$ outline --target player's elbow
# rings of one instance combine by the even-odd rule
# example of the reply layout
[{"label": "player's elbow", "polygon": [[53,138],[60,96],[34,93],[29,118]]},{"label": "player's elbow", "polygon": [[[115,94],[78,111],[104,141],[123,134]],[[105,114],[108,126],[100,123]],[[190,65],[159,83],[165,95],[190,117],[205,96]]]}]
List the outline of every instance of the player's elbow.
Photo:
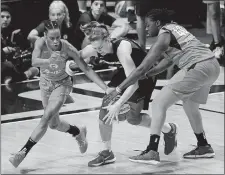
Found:
[{"label": "player's elbow", "polygon": [[129,30],[129,25],[125,23],[123,24],[122,24],[121,28],[123,35],[124,36],[128,34]]}]

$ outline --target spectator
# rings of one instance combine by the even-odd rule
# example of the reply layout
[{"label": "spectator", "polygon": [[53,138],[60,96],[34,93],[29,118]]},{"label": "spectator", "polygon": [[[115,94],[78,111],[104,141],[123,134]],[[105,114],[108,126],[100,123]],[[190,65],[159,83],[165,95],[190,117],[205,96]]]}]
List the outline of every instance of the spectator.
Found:
[{"label": "spectator", "polygon": [[22,70],[20,70],[18,65],[15,65],[15,63],[13,59],[13,57],[18,49],[17,48],[21,49],[25,49],[27,45],[26,43],[27,43],[25,39],[22,34],[20,29],[15,30],[11,23],[12,15],[11,9],[6,5],[2,5],[1,8],[1,83],[7,84],[11,82],[19,81],[31,78],[35,75],[37,75],[39,71],[37,68],[31,67],[23,73]]},{"label": "spectator", "polygon": [[89,42],[80,28],[81,26],[86,24],[92,21],[96,21],[100,23],[102,23],[108,26],[115,27],[115,28],[111,33],[111,38],[116,38],[121,36],[125,36],[128,32],[129,29],[127,24],[125,22],[118,20],[106,13],[106,1],[104,0],[92,0],[91,3],[91,8],[88,12],[84,12],[80,17],[80,18],[78,21],[75,31],[75,38],[76,42],[75,47],[79,50],[80,50],[90,43]]},{"label": "spectator", "polygon": [[[49,9],[49,19],[53,21],[57,21],[60,27],[62,38],[63,39],[67,40],[71,43],[74,44],[73,27],[71,22],[70,21],[70,17],[68,9],[64,2],[60,0],[55,0],[50,4]],[[31,43],[32,44],[40,37],[44,36],[44,30],[45,32],[44,26],[44,22],[47,20],[43,20],[35,29],[31,30],[31,31],[28,36],[28,39]]]},{"label": "spectator", "polygon": [[214,52],[216,57],[219,58],[223,55],[224,50],[223,46],[224,42],[224,40],[221,35],[220,20],[220,0],[215,0],[211,1],[207,0],[202,1],[207,4],[207,32],[208,34],[212,34],[213,38],[213,40],[210,45],[210,49]]}]

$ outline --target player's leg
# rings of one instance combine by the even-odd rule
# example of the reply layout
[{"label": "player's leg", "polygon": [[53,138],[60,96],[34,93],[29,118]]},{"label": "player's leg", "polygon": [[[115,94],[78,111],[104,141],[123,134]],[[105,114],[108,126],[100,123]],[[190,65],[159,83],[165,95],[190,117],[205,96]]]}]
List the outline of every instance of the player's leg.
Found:
[{"label": "player's leg", "polygon": [[207,15],[210,25],[211,32],[213,36],[213,43],[211,45],[211,50],[213,50],[215,54],[216,57],[219,58],[223,55],[224,50],[223,45],[224,44],[222,40],[221,34],[220,19],[220,2],[215,1],[215,2],[207,4],[208,8],[208,15]]},{"label": "player's leg", "polygon": [[159,163],[160,160],[158,150],[158,146],[160,138],[160,136],[165,120],[166,116],[166,112],[169,107],[179,100],[177,96],[174,94],[170,88],[166,86],[160,92],[154,100],[152,104],[152,113],[153,115],[151,123],[151,132],[149,145],[148,145],[146,150],[139,155],[137,156],[130,157],[130,160],[136,162],[144,163],[155,164]]},{"label": "player's leg", "polygon": [[108,124],[105,124],[104,120],[103,122],[103,119],[107,113],[107,110],[105,109],[101,109],[99,115],[99,126],[100,134],[103,145],[103,150],[100,152],[99,153],[97,157],[88,163],[89,168],[90,167],[94,167],[99,166],[110,163],[114,163],[115,162],[116,158],[113,153],[111,149],[111,141],[112,135],[113,123],[112,125]]},{"label": "player's leg", "polygon": [[[86,138],[87,131],[85,126],[81,126],[79,127],[75,125],[71,125],[66,121],[63,120],[59,118],[59,112],[57,112],[54,116],[49,122],[48,124],[51,129],[55,129],[59,131],[68,133],[72,135],[77,140],[79,147],[81,153],[85,153],[87,149],[88,145]],[[64,80],[63,80],[62,84],[57,87],[53,92],[49,100],[49,103],[53,103],[58,100],[59,96],[61,96],[64,100],[63,104],[64,104],[69,95],[72,90],[72,82],[70,77]]]},{"label": "player's leg", "polygon": [[[191,100],[186,100],[188,101],[183,102],[183,108],[190,122],[192,128],[197,139],[197,147],[193,150],[183,155],[184,158],[194,158],[192,159],[199,158],[205,158],[214,157],[215,155],[215,154],[211,146],[212,145],[209,145],[205,135],[203,125],[202,118],[201,114],[199,110],[199,103],[197,103]],[[208,93],[210,89],[211,88],[208,88]],[[204,90],[203,88],[202,90]]]},{"label": "player's leg", "polygon": [[[57,105],[57,103],[51,104],[53,105],[48,106],[48,101],[52,92],[53,91],[49,90],[53,88],[51,83],[43,78],[41,78],[39,83],[41,92],[42,103],[44,107],[44,114],[41,119],[41,120],[36,128],[35,128],[27,142],[22,148],[20,151],[12,155],[9,160],[13,165],[14,167],[18,167],[18,166],[23,160],[31,149],[43,136],[46,132],[48,127],[48,122],[51,118],[52,116],[49,114],[50,110],[53,106]],[[58,102],[59,104],[59,101]]]}]

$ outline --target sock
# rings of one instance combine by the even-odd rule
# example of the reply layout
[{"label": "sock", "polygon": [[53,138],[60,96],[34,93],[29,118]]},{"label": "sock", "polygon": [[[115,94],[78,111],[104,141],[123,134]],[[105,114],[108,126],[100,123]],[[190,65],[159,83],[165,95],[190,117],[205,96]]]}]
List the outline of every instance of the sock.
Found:
[{"label": "sock", "polygon": [[79,134],[80,132],[79,128],[75,126],[70,125],[70,127],[68,131],[67,132],[72,135],[75,136]]},{"label": "sock", "polygon": [[160,138],[160,136],[158,135],[154,135],[156,134],[150,136],[150,142],[148,147],[150,151],[151,150],[152,150],[157,152],[158,150],[158,146]]},{"label": "sock", "polygon": [[26,155],[37,142],[33,141],[30,137],[29,139],[22,149],[20,151],[24,150],[26,153]]},{"label": "sock", "polygon": [[198,146],[204,146],[208,145],[207,139],[206,138],[204,132],[203,132],[199,134],[194,133],[196,134],[195,135],[197,139],[198,143],[197,142]]},{"label": "sock", "polygon": [[110,153],[111,151],[111,140],[109,141],[103,141],[103,150],[109,150]]}]

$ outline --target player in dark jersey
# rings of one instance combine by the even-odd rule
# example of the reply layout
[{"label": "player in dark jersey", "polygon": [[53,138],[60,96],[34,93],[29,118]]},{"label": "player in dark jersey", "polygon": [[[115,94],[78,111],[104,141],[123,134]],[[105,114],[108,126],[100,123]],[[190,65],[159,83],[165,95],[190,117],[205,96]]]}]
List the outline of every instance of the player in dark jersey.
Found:
[{"label": "player in dark jersey", "polygon": [[[145,113],[141,113],[142,109],[147,110],[149,105],[150,98],[156,83],[156,78],[148,78],[150,79],[141,80],[136,83],[125,90],[121,96],[120,96],[118,101],[106,109],[102,107],[99,114],[99,123],[100,133],[104,147],[104,149],[99,153],[97,157],[88,163],[88,167],[89,166],[93,167],[115,162],[116,159],[111,149],[111,143],[112,127],[113,120],[122,121],[127,120],[129,124],[135,125],[144,126],[149,128],[151,124],[151,119],[149,115]],[[85,28],[82,28],[88,37],[92,44],[84,48],[81,52],[81,57],[86,59],[92,56],[96,56],[103,57],[100,59],[109,62],[120,62],[121,66],[112,78],[108,86],[111,87],[116,87],[141,63],[146,54],[141,48],[138,44],[133,41],[123,38],[111,40],[106,26],[101,25],[96,22],[92,27],[88,27],[86,32]],[[164,133],[165,137],[165,154],[169,154],[173,151],[176,146],[176,132],[177,126],[172,123],[166,123],[163,128],[162,132]],[[119,115],[120,109],[124,103],[129,104],[130,108],[129,112],[124,115]]]},{"label": "player in dark jersey", "polygon": [[[152,76],[162,72],[175,62],[181,70],[176,73],[170,81],[153,100],[152,109],[153,116],[152,118],[150,143],[145,153],[137,156],[131,157],[130,160],[135,162],[152,163],[159,162],[158,146],[160,138],[160,133],[166,117],[166,112],[169,107],[179,100],[183,100],[183,109],[188,117],[198,142],[197,144],[197,148],[183,155],[184,158],[205,158],[214,157],[215,153],[205,137],[202,119],[199,109],[199,105],[206,103],[210,88],[219,76],[220,68],[219,64],[214,55],[210,50],[183,27],[175,23],[171,23],[170,15],[170,11],[163,9],[153,9],[147,15],[147,22],[148,31],[151,36],[158,36],[156,41],[141,64],[133,71],[127,79],[116,88],[117,91],[114,91],[107,96],[116,96],[120,92],[144,77]],[[159,61],[160,61],[155,67],[151,69],[152,65]]]},{"label": "player in dark jersey", "polygon": [[86,127],[82,126],[74,126],[64,121],[59,118],[59,110],[63,105],[67,97],[72,90],[72,81],[70,76],[65,72],[66,62],[69,58],[73,58],[73,59],[82,71],[93,81],[106,92],[107,92],[108,87],[90,67],[80,58],[79,53],[68,41],[61,39],[60,29],[58,23],[53,21],[45,21],[45,37],[40,38],[35,42],[35,46],[34,50],[32,54],[32,65],[36,67],[40,67],[40,80],[39,84],[40,86],[42,103],[44,108],[44,113],[37,127],[35,128],[26,144],[22,148],[21,150],[10,157],[10,161],[15,168],[21,163],[31,149],[44,135],[49,127],[52,129],[71,134],[77,140],[81,153],[86,152],[88,145],[86,138]]}]

